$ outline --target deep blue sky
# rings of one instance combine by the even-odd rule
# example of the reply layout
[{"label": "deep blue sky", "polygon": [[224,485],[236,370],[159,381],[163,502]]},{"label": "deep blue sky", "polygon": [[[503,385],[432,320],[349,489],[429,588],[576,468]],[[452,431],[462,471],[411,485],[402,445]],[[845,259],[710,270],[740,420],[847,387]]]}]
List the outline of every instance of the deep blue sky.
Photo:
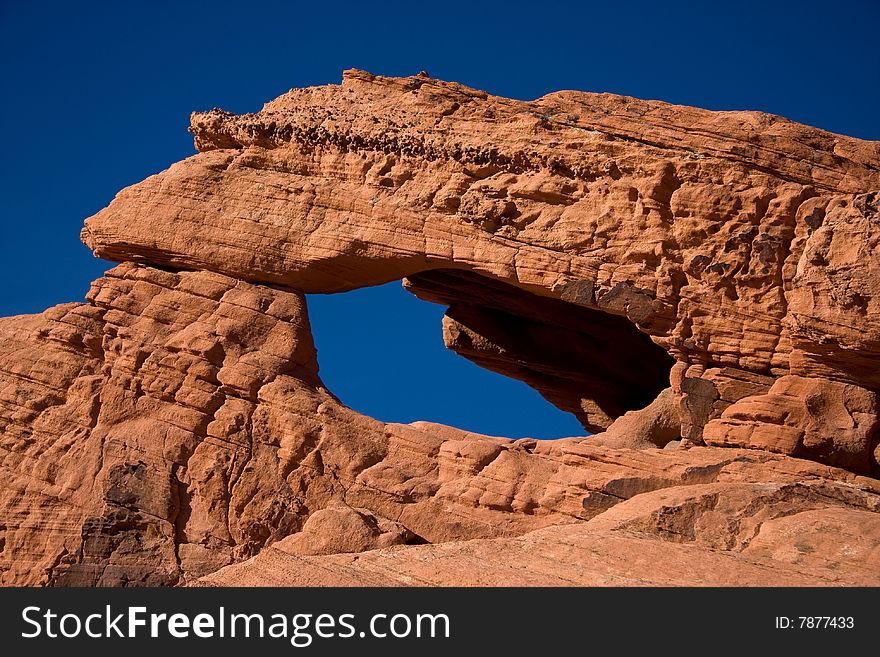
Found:
[{"label": "deep blue sky", "polygon": [[[0,2],[0,108],[4,149],[0,164],[2,240],[0,244],[0,315],[36,312],[56,303],[81,299],[90,281],[108,268],[77,241],[82,219],[106,205],[118,190],[194,153],[187,127],[190,110],[218,107],[238,112],[257,111],[264,102],[293,87],[339,82],[342,69],[356,67],[387,75],[412,75],[422,70],[502,95],[528,100],[561,88],[606,91],[716,109],[757,109],[865,139],[880,139],[880,50],[877,46],[880,1],[780,2],[741,0],[734,2],[443,2],[417,7],[415,2],[149,2]],[[416,300],[394,285],[310,301],[324,379],[352,407],[387,420],[432,419],[487,433],[548,437],[578,433],[580,426],[523,385],[485,372],[442,349],[439,324],[442,309]]]}]

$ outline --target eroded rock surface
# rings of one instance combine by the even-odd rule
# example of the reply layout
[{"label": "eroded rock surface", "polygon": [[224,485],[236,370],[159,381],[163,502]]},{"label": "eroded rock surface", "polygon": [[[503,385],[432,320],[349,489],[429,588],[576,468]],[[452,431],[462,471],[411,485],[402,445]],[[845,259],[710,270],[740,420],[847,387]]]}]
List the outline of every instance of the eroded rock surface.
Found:
[{"label": "eroded rock surface", "polygon": [[516,537],[380,549],[353,556],[346,554],[318,557],[291,555],[271,546],[252,559],[222,569],[198,581],[201,586],[510,586],[763,586],[880,585],[880,519],[877,494],[820,482],[781,484],[735,482],[725,477],[723,482],[667,488],[634,496],[588,522],[550,527]]},{"label": "eroded rock surface", "polygon": [[[856,386],[876,395],[880,315],[880,218],[880,144],[827,133],[762,113],[706,111],[604,94],[558,92],[532,102],[513,101],[426,77],[391,79],[349,70],[340,85],[294,90],[267,104],[260,113],[242,116],[216,111],[192,115],[192,128],[200,154],[120,193],[110,206],[87,221],[82,239],[101,257],[220,272],[240,279],[286,286],[304,292],[334,292],[411,277],[413,291],[432,295],[438,281],[432,270],[461,270],[544,297],[602,313],[593,341],[610,376],[585,383],[534,356],[534,341],[512,344],[497,333],[498,314],[521,302],[501,300],[496,285],[482,306],[464,289],[445,333],[451,346],[480,363],[525,380],[592,429],[605,427],[623,412],[646,405],[632,380],[651,380],[626,363],[633,339],[604,350],[604,326],[624,317],[677,361],[671,382],[679,401],[685,438],[701,444],[705,425],[744,397],[767,393],[777,377],[792,375]],[[879,434],[876,421],[820,446],[783,437],[768,444],[759,430],[739,431],[737,443],[815,458],[867,473],[877,466],[873,453]],[[573,345],[570,322],[562,315],[546,326],[525,328],[541,345]],[[728,412],[756,427],[764,422],[747,403]],[[777,415],[790,410],[784,397],[774,396]],[[667,369],[662,353],[645,365]]]},{"label": "eroded rock surface", "polygon": [[[424,76],[396,80],[348,70],[341,84],[290,91],[255,114],[237,116],[217,110],[193,115],[191,128],[200,153],[119,193],[107,208],[87,220],[81,238],[98,256],[123,263],[95,282],[86,303],[65,304],[36,315],[0,319],[0,577],[5,584],[98,585],[209,583],[877,584],[880,434],[880,146],[753,112],[712,112],[605,94],[558,92],[532,102],[509,100]],[[442,328],[447,347],[489,369],[522,380],[599,436],[547,442],[478,436],[439,424],[384,424],[346,408],[321,382],[303,294],[337,292],[399,279],[418,297],[450,307]],[[357,561],[337,553],[366,552]]]}]

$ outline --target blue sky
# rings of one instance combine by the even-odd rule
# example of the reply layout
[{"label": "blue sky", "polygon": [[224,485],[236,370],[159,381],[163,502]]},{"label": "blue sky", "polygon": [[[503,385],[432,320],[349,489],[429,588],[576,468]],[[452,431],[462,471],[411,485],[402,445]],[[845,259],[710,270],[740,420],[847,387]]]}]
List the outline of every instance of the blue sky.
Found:
[{"label": "blue sky", "polygon": [[[342,69],[355,67],[386,75],[411,75],[421,71],[514,98],[531,99],[558,89],[606,91],[715,109],[756,109],[865,139],[880,139],[880,53],[876,35],[880,6],[875,0],[820,2],[675,2],[445,2],[419,7],[413,2],[131,2],[54,3],[0,0],[0,110],[5,148],[0,163],[2,240],[0,244],[0,315],[36,312],[56,303],[82,299],[89,282],[108,268],[77,241],[82,220],[108,203],[120,188],[138,181],[193,153],[191,136],[186,132],[190,110],[218,107],[237,112],[257,111],[264,102],[293,87],[339,82]],[[492,434],[550,437],[580,433],[579,425],[523,385],[486,372],[443,350],[439,324],[442,309],[416,300],[392,285],[347,295],[310,300],[322,371],[328,386],[354,408],[387,420],[430,419]],[[364,321],[347,322],[353,308]]]}]

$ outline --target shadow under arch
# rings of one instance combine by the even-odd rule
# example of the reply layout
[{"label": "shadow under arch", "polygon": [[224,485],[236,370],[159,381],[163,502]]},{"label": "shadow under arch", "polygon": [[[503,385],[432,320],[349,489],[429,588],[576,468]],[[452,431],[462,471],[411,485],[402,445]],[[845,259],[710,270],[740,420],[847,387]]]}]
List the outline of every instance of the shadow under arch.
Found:
[{"label": "shadow under arch", "polygon": [[[347,405],[385,421],[432,420],[473,431],[517,437],[552,438],[601,431],[623,413],[647,406],[669,383],[669,372],[674,360],[625,317],[542,296],[474,272],[458,269],[433,269],[403,278],[403,287],[420,299],[448,307],[427,312],[420,306],[396,301],[378,288],[366,288],[341,295],[309,295],[310,314],[324,381]],[[441,319],[445,346],[481,368],[527,384],[553,405],[577,418],[578,424],[551,412],[520,387],[461,365],[452,366],[446,354],[427,343],[398,345],[381,331],[394,330],[400,341],[409,342],[413,332],[434,334]],[[485,415],[478,420],[462,413],[448,412],[450,405],[469,406],[449,393],[460,387],[461,393],[492,399],[489,388],[504,385],[506,392],[487,403],[494,419],[530,412],[546,418],[548,428],[531,415],[520,415],[531,430],[518,430],[514,420],[504,427]],[[394,403],[405,404],[408,399],[425,417],[404,413]],[[437,376],[415,376],[415,367],[440,367]],[[443,391],[444,408],[422,404],[438,394]],[[390,372],[381,370],[384,356],[389,367],[400,368],[393,381],[385,378]]]}]

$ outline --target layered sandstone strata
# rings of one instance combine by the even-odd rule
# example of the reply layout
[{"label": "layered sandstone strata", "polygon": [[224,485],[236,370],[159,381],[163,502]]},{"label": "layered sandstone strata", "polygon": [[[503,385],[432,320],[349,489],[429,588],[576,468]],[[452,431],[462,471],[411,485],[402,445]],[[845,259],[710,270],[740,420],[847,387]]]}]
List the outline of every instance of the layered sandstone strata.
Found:
[{"label": "layered sandstone strata", "polygon": [[[216,110],[191,117],[198,154],[121,192],[106,209],[87,220],[81,236],[98,256],[123,263],[94,284],[87,301],[0,321],[0,423],[4,476],[0,491],[0,565],[4,584],[171,584],[188,582],[229,565],[206,582],[266,583],[267,562],[285,570],[288,583],[405,582],[498,583],[679,583],[757,583],[778,565],[777,583],[878,583],[859,563],[876,561],[880,424],[880,216],[880,146],[752,112],[712,112],[604,94],[558,92],[532,102],[512,101],[422,75],[399,80],[348,70],[341,84],[290,91],[254,115],[236,116]],[[480,365],[524,381],[599,435],[553,442],[491,438],[433,424],[387,425],[349,410],[320,381],[303,294],[337,292],[400,279],[419,298],[449,306],[443,329],[447,346]],[[589,561],[593,555],[665,554],[669,572],[576,570]],[[542,544],[560,567],[532,580],[522,567]],[[672,564],[722,551],[715,579]],[[375,549],[358,576],[338,554]],[[419,562],[440,557],[456,571],[428,576]],[[328,576],[301,575],[317,566]]]}]

